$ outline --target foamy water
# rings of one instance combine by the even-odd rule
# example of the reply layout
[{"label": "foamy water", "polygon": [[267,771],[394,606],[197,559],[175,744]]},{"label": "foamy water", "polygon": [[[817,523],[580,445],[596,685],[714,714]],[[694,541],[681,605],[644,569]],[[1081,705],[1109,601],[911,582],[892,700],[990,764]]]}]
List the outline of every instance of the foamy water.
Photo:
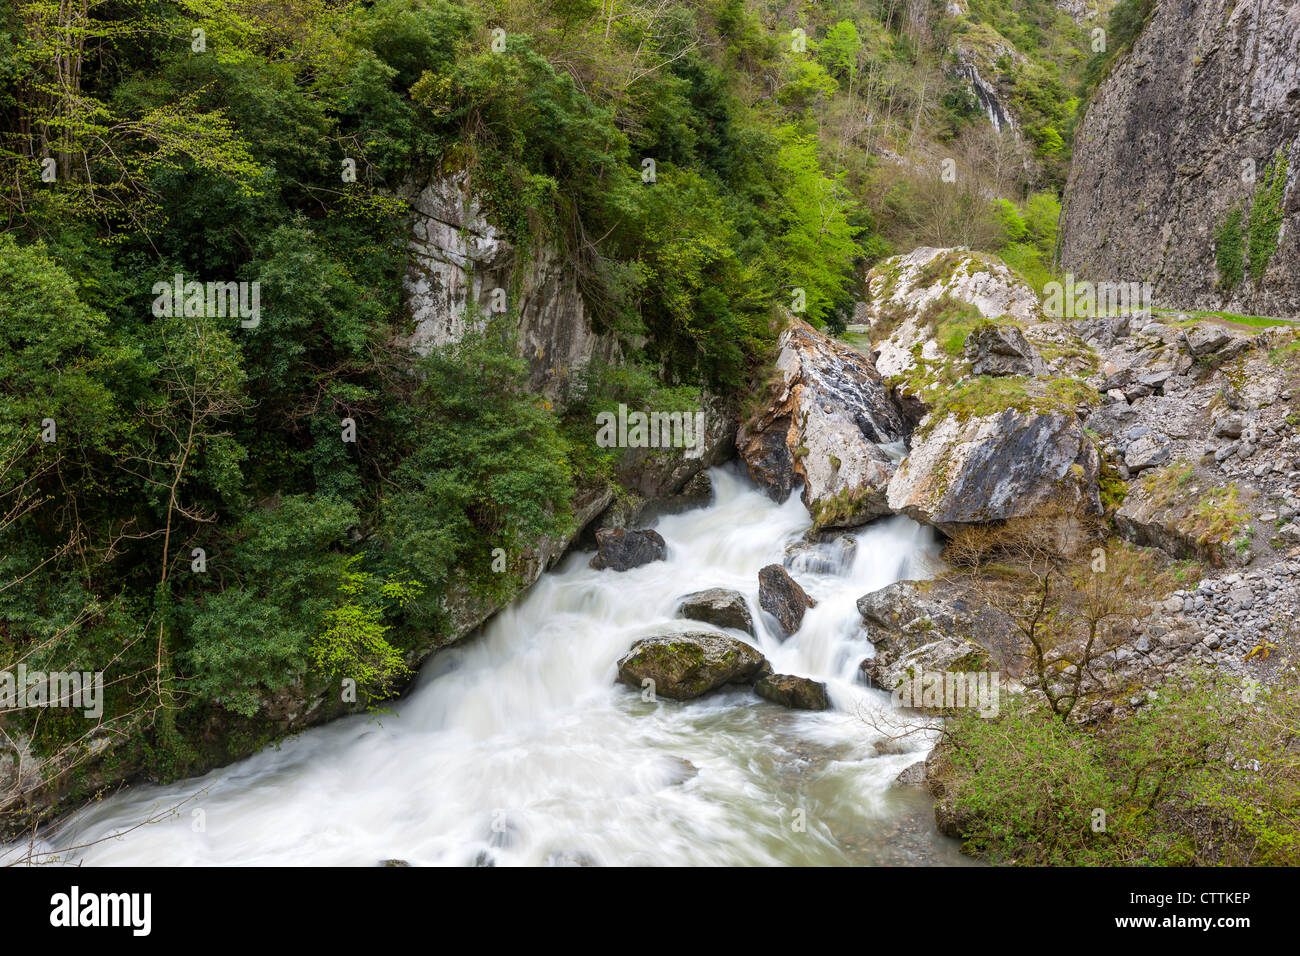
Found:
[{"label": "foamy water", "polygon": [[[734,470],[713,470],[714,500],[706,507],[662,518],[654,525],[668,545],[668,559],[621,573],[588,569],[589,553],[574,553],[474,638],[434,655],[407,696],[380,712],[339,720],[200,778],[161,787],[134,787],[96,806],[65,827],[46,848],[64,847],[109,837],[181,803],[175,815],[61,857],[89,865],[370,865],[394,857],[418,865],[524,865],[589,863],[602,865],[964,863],[954,843],[934,833],[928,796],[890,785],[901,769],[923,756],[929,741],[915,739],[910,753],[880,756],[869,717],[888,709],[888,696],[860,684],[857,665],[871,651],[854,604],[858,596],[903,578],[924,576],[936,549],[931,531],[898,516],[855,530],[856,554],[835,573],[791,572],[816,601],[797,634],[782,643],[757,605],[757,571],[783,559],[784,548],[812,525],[797,496],[775,505]],[[638,638],[673,628],[701,628],[673,616],[683,594],[710,587],[734,588],[745,594],[759,635],[751,639],[779,671],[825,680],[834,709],[818,713],[788,711],[738,686],[689,702],[644,702],[639,692],[615,683],[616,662]]]}]

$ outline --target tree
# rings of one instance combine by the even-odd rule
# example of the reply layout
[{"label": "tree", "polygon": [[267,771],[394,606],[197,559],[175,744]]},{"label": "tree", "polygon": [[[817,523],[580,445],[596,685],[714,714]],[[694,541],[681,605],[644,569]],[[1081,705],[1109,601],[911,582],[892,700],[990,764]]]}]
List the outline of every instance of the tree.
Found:
[{"label": "tree", "polygon": [[956,578],[965,582],[988,604],[1008,615],[1026,644],[1024,652],[1034,684],[1055,716],[1067,720],[1080,704],[1105,692],[1099,671],[1105,656],[1122,644],[1133,622],[1148,612],[1147,595],[1166,593],[1172,586],[1148,553],[1118,543],[1109,549],[1085,547],[1097,541],[1095,520],[1074,508],[1057,504],[1032,517],[1012,519],[999,526],[963,526],[954,533],[944,554]]}]

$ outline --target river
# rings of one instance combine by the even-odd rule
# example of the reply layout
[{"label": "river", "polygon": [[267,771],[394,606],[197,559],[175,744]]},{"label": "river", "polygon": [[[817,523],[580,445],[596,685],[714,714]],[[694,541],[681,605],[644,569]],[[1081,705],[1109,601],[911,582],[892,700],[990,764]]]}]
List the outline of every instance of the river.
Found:
[{"label": "river", "polygon": [[[791,572],[817,602],[793,637],[779,642],[757,605],[757,572],[812,526],[797,495],[777,506],[733,468],[713,469],[714,497],[708,506],[660,518],[655,526],[668,544],[668,559],[621,573],[588,569],[589,553],[573,553],[475,637],[431,657],[407,695],[383,709],[319,727],[203,777],[168,785],[133,787],[84,812],[57,835],[57,846],[92,843],[60,859],[90,865],[373,865],[392,858],[419,865],[958,865],[970,862],[934,826],[931,800],[923,791],[891,784],[901,769],[924,756],[928,741],[912,740],[907,753],[879,755],[871,717],[888,712],[888,695],[859,683],[856,665],[871,652],[855,607],[856,597],[905,577],[924,577],[937,555],[933,532],[903,517],[887,518],[851,532],[858,545],[851,561],[816,574],[796,564]],[[616,662],[639,637],[688,624],[673,617],[681,595],[708,587],[736,588],[747,596],[758,633],[755,642],[777,670],[825,680],[834,708],[820,713],[788,711],[738,686],[690,702],[644,701],[639,692],[615,683]],[[177,812],[142,827],[136,824],[174,806]]]}]

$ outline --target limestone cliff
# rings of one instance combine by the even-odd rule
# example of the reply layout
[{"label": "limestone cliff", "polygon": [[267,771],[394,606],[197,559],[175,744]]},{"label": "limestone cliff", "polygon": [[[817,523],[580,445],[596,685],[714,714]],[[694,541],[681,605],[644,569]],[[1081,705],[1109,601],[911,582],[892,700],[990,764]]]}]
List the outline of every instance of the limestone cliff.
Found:
[{"label": "limestone cliff", "polygon": [[[1300,314],[1300,13],[1300,0],[1158,0],[1141,34],[1099,87],[1079,128],[1060,235],[1062,267],[1095,281],[1153,281],[1158,304],[1180,308],[1224,309],[1242,313],[1280,315]],[[1268,176],[1289,152],[1289,165],[1271,191]]]},{"label": "limestone cliff", "polygon": [[517,316],[518,345],[530,368],[529,389],[554,400],[560,397],[565,376],[594,358],[612,361],[620,354],[615,339],[597,332],[581,295],[574,271],[566,266],[562,252],[552,243],[539,239],[529,251],[515,248],[488,219],[464,174],[453,174],[410,185],[406,191],[412,210],[408,268],[404,283],[405,301],[415,327],[409,345],[420,352],[461,339],[473,319],[472,311],[483,317],[494,311],[513,311]]}]

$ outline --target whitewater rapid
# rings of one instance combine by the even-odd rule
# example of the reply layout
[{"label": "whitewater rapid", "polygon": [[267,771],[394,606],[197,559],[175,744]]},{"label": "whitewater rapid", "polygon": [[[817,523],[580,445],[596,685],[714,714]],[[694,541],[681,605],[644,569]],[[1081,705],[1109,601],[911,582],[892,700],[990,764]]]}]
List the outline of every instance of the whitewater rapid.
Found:
[{"label": "whitewater rapid", "polygon": [[[164,787],[133,787],[82,813],[44,846],[48,849],[91,843],[58,859],[88,865],[372,865],[394,858],[421,865],[961,864],[956,844],[934,831],[930,799],[915,789],[891,786],[894,776],[924,755],[930,741],[911,738],[906,753],[879,755],[871,717],[888,710],[889,696],[860,684],[857,665],[871,651],[854,604],[858,597],[902,578],[927,576],[937,553],[931,530],[897,516],[849,533],[858,541],[852,561],[832,574],[790,569],[817,603],[795,636],[780,642],[757,604],[757,572],[811,527],[810,517],[796,495],[777,506],[734,469],[711,470],[714,494],[708,506],[660,518],[654,526],[667,542],[668,558],[627,572],[593,571],[586,565],[592,553],[573,553],[478,635],[431,658],[408,694],[385,708],[313,729],[234,765]],[[758,634],[753,640],[778,671],[825,680],[834,709],[818,713],[787,711],[739,685],[690,702],[643,701],[640,693],[615,682],[617,661],[639,637],[689,625],[673,616],[683,594],[710,587],[734,588],[746,595]]]}]

